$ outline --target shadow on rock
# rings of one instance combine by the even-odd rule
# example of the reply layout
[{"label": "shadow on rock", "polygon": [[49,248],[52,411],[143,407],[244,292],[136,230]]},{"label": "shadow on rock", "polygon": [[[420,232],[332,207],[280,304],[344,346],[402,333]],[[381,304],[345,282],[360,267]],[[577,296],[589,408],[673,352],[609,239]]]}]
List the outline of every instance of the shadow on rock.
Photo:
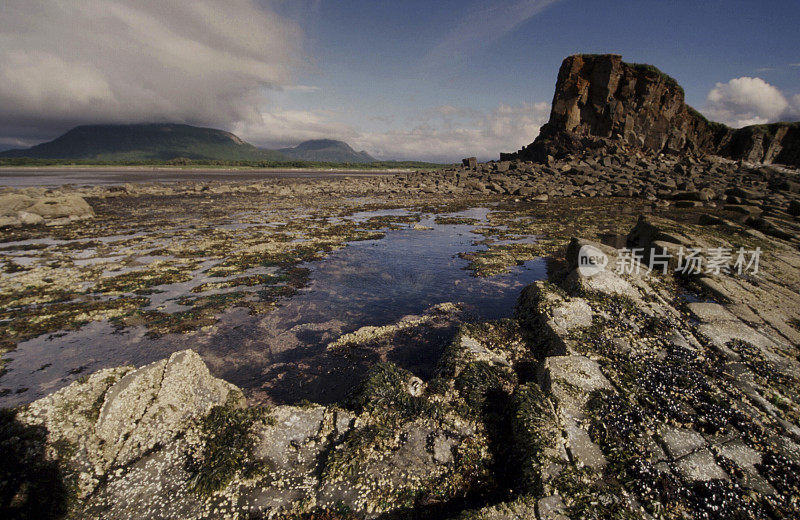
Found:
[{"label": "shadow on rock", "polygon": [[374,364],[389,361],[407,370],[424,381],[434,376],[436,364],[446,345],[452,341],[457,327],[457,322],[445,321],[441,323],[424,324],[358,345],[354,345],[332,351],[328,351],[318,344],[285,352],[276,356],[274,365],[261,377],[267,382],[248,397],[262,399],[274,404],[295,404],[308,401],[326,405],[337,403],[346,397],[364,377]]},{"label": "shadow on rock", "polygon": [[45,452],[46,430],[42,427],[33,427],[22,424],[16,418],[14,410],[2,409],[0,413],[0,488],[0,517],[8,520],[19,519],[50,519],[63,517],[67,511],[68,503],[68,489],[63,480],[61,472],[56,461],[48,460]]}]

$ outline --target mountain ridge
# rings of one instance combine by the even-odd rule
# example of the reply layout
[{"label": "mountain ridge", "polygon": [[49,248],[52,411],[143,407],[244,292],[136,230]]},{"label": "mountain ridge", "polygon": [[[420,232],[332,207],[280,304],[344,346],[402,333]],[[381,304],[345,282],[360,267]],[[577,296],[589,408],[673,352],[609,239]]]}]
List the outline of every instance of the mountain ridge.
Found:
[{"label": "mountain ridge", "polygon": [[53,140],[25,149],[11,149],[0,152],[0,158],[62,159],[69,160],[126,161],[172,161],[177,159],[200,160],[271,161],[285,162],[298,161],[365,164],[377,161],[365,151],[357,152],[344,142],[331,139],[322,139],[306,141],[294,147],[275,150],[256,147],[230,132],[213,128],[171,123],[144,123],[140,124],[111,124],[81,125],[73,128]]},{"label": "mountain ridge", "polygon": [[80,125],[53,140],[25,149],[15,149],[0,153],[0,157],[19,157],[65,159],[91,159],[111,161],[140,160],[170,160],[178,158],[198,159],[245,160],[279,160],[285,157],[274,151],[260,149],[244,141],[234,134],[218,129],[171,123],[147,123],[139,124]]},{"label": "mountain ridge", "polygon": [[331,139],[316,139],[303,142],[294,147],[284,148],[276,150],[280,153],[293,159],[316,162],[322,161],[329,162],[352,163],[368,163],[377,161],[365,151],[357,152],[345,142]]}]

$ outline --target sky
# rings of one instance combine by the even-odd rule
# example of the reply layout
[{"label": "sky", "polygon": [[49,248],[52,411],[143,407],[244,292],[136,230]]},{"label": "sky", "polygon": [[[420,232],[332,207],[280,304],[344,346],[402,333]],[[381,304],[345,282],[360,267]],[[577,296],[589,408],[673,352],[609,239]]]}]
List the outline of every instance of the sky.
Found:
[{"label": "sky", "polygon": [[517,0],[352,0],[0,0],[0,148],[28,146],[53,138],[81,123],[181,122],[230,130],[257,146],[276,148],[315,138],[340,139],[381,159],[452,161],[471,155],[488,160],[531,143],[548,118],[558,69],[563,58],[574,53],[617,53],[626,61],[650,63],[676,78],[685,89],[687,102],[713,120],[736,126],[800,118],[800,0]]}]

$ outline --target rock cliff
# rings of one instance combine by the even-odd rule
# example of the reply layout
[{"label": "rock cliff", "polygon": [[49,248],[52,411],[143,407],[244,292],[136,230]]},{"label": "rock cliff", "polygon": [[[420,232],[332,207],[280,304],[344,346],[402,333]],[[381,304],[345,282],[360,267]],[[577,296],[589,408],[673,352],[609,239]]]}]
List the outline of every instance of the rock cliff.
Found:
[{"label": "rock cliff", "polygon": [[699,155],[713,154],[754,162],[800,164],[800,124],[780,123],[732,129],[722,124],[711,122],[685,103],[684,92],[676,80],[650,65],[625,63],[620,55],[604,55],[572,55],[563,61],[558,76],[549,122],[543,126],[535,141],[511,157],[525,160],[544,161],[548,155],[559,157],[589,149],[599,150],[619,143],[654,153],[689,153]]},{"label": "rock cliff", "polygon": [[729,130],[728,135],[717,150],[717,154],[734,159],[740,159],[751,162],[776,163],[798,166],[800,162],[800,123],[776,123],[768,125],[757,125],[745,127],[737,130]]}]

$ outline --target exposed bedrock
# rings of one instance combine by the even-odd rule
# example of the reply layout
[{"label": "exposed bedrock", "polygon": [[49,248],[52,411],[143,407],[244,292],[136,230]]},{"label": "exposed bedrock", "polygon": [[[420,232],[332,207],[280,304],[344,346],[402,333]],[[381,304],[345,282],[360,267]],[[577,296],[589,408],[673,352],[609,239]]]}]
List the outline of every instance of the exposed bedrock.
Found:
[{"label": "exposed bedrock", "polygon": [[[721,219],[693,225],[643,217],[627,237],[628,245],[646,253],[686,247],[734,247],[739,240],[756,241],[764,251],[762,274],[741,276],[727,273],[678,276],[648,273],[646,262],[635,260],[636,271],[617,271],[618,249],[573,238],[549,281],[536,282],[521,293],[514,319],[462,325],[439,361],[433,377],[425,381],[391,363],[377,363],[345,402],[329,406],[313,404],[259,408],[246,405],[239,389],[211,375],[198,355],[189,350],[140,368],[125,367],[100,371],[28,406],[3,412],[1,430],[3,500],[12,517],[39,504],[32,492],[49,494],[48,507],[76,518],[250,518],[310,515],[325,510],[331,518],[395,518],[414,517],[477,519],[551,518],[792,518],[800,514],[798,472],[800,468],[800,392],[798,350],[800,255],[788,242]],[[391,338],[392,328],[350,334],[335,350],[378,348]],[[589,276],[579,269],[578,253],[586,245],[608,256],[607,269]],[[398,332],[414,325],[406,318],[397,328]]]},{"label": "exposed bedrock", "polygon": [[779,123],[732,129],[722,124],[709,121],[684,101],[684,92],[676,80],[650,65],[625,63],[619,55],[602,55],[572,55],[564,60],[559,71],[549,122],[542,127],[540,134],[532,144],[507,157],[544,162],[548,155],[559,157],[588,150],[604,150],[618,142],[654,153],[689,153],[699,155],[713,154],[754,162],[800,165],[800,123]]}]

